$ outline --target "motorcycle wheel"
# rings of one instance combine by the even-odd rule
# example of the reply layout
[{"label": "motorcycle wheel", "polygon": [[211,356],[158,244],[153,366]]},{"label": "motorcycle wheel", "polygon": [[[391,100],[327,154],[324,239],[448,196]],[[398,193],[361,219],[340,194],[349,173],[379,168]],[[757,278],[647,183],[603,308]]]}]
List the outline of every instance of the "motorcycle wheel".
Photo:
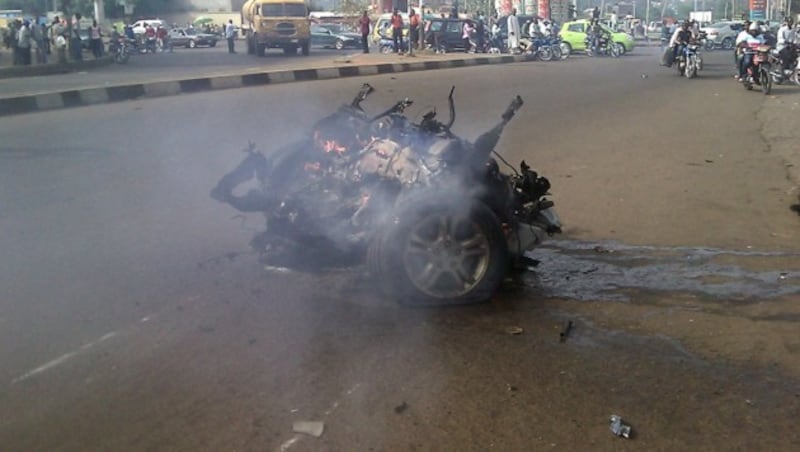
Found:
[{"label": "motorcycle wheel", "polygon": [[609,49],[610,54],[613,58],[617,58],[621,56],[622,52],[621,53],[619,44],[613,43]]},{"label": "motorcycle wheel", "polygon": [[443,194],[419,193],[425,196],[412,196],[397,209],[396,221],[376,236],[369,245],[366,264],[373,271],[387,295],[406,305],[444,305],[478,303],[488,300],[495,292],[504,279],[508,269],[509,255],[501,223],[495,214],[481,201],[465,202],[463,194]]},{"label": "motorcycle wheel", "polygon": [[128,62],[129,58],[129,54],[123,49],[124,50],[117,51],[115,54],[114,59],[115,57],[115,62],[119,64],[125,64]]},{"label": "motorcycle wheel", "polygon": [[759,80],[761,87],[761,91],[766,95],[770,94],[772,85],[772,81],[769,72],[766,68],[762,67],[759,70]]},{"label": "motorcycle wheel", "polygon": [[686,69],[685,67],[684,74],[687,79],[691,79],[697,77],[697,64],[696,57],[690,56],[686,64]]},{"label": "motorcycle wheel", "polygon": [[713,51],[715,47],[714,42],[714,41],[706,39],[703,48],[704,46],[704,50],[709,51]]},{"label": "motorcycle wheel", "polygon": [[553,58],[553,54],[551,49],[547,46],[544,46],[538,50],[537,53],[538,58],[543,61],[551,61]]},{"label": "motorcycle wheel", "polygon": [[791,76],[791,80],[797,85],[800,86],[800,68],[796,68],[793,72]]},{"label": "motorcycle wheel", "polygon": [[388,54],[393,53],[393,46],[389,45],[382,45],[380,48],[380,52],[384,54]]},{"label": "motorcycle wheel", "polygon": [[587,46],[585,50],[586,55],[589,57],[594,57],[595,55],[595,53],[592,47]]},{"label": "motorcycle wheel", "polygon": [[554,45],[552,46],[551,47],[552,59],[556,61],[563,59],[562,57],[562,53],[561,48],[559,45]]}]

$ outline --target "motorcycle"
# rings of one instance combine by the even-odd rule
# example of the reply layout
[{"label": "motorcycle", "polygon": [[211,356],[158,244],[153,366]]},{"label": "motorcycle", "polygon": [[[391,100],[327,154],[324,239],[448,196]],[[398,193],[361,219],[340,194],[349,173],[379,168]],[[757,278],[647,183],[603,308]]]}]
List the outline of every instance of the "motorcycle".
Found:
[{"label": "motorcycle", "polygon": [[[548,194],[550,182],[522,162],[508,174],[500,171],[498,160],[508,165],[496,149],[501,133],[524,103],[516,95],[496,125],[471,142],[454,135],[452,128],[456,113],[452,88],[448,99],[450,114],[448,122],[438,121],[435,108],[423,115],[417,124],[403,114],[413,102],[408,97],[372,117],[360,105],[374,89],[366,83],[351,103],[317,122],[305,138],[266,155],[248,146],[243,162],[219,181],[210,196],[243,212],[259,212],[265,215],[267,228],[250,242],[268,264],[289,267],[349,266],[365,264],[385,293],[401,303],[460,304],[489,300],[512,269],[524,269],[533,262],[523,254],[562,229]],[[257,187],[242,195],[233,194],[236,188],[255,179]]]},{"label": "motorcycle", "polygon": [[709,51],[713,51],[715,48],[715,42],[707,37],[707,33],[701,30],[697,38],[698,43],[704,50]]},{"label": "motorcycle", "polygon": [[123,37],[120,37],[116,39],[112,39],[109,43],[109,48],[108,50],[109,54],[113,56],[114,61],[118,64],[126,64],[130,57],[131,53],[131,49],[127,39]]},{"label": "motorcycle", "polygon": [[694,43],[690,43],[684,46],[679,50],[676,67],[679,75],[684,76],[689,79],[696,77],[699,71],[701,71],[703,66],[703,61],[698,51],[698,44]]},{"label": "motorcycle", "polygon": [[793,60],[788,62],[788,69],[784,69],[784,62],[782,57],[778,51],[774,49],[770,51],[769,57],[770,67],[771,67],[770,74],[774,83],[779,85],[788,80],[800,86],[800,58],[798,58],[798,50],[800,49],[800,45],[795,45],[795,49],[791,56]]},{"label": "motorcycle", "polygon": [[771,68],[769,57],[771,47],[767,45],[759,45],[759,46],[745,49],[745,55],[752,55],[752,63],[746,69],[746,77],[742,82],[746,90],[752,90],[754,85],[759,85],[763,93],[767,95],[771,92],[772,82],[772,78],[770,74]]},{"label": "motorcycle", "polygon": [[620,45],[607,38],[600,38],[597,42],[596,47],[593,37],[587,35],[587,36],[584,42],[586,47],[586,55],[590,57],[603,55],[615,58],[619,57],[624,52],[620,49]]},{"label": "motorcycle", "polygon": [[521,45],[526,53],[532,54],[542,61],[560,60],[563,59],[562,49],[560,40],[550,36],[536,35],[522,40]]}]

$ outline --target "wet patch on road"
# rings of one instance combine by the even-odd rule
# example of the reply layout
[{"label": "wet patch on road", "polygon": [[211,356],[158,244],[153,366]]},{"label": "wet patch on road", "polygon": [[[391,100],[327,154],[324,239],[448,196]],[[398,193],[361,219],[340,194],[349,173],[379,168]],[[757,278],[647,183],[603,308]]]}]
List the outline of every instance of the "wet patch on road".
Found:
[{"label": "wet patch on road", "polygon": [[631,301],[630,291],[668,292],[683,292],[710,299],[744,301],[771,299],[800,293],[800,253],[742,250],[738,251],[709,248],[634,246],[613,242],[587,242],[561,240],[549,242],[529,255],[542,263],[534,271],[523,276],[523,282],[547,297],[590,300]]}]

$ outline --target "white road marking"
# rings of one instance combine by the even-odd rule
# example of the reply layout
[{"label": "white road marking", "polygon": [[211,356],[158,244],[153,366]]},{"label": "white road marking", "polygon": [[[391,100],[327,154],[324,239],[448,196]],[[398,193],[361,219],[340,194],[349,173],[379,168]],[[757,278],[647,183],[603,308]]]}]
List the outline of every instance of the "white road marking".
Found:
[{"label": "white road marking", "polygon": [[96,345],[109,339],[115,336],[117,332],[110,332],[96,340],[83,345],[78,350],[67,353],[32,370],[12,380],[10,384],[15,384],[43,372],[62,364],[81,352],[89,349]]}]

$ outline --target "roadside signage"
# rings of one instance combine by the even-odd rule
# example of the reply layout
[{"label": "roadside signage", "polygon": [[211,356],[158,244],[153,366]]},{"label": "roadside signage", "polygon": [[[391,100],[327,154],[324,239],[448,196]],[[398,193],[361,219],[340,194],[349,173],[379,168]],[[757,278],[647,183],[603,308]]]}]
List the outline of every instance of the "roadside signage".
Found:
[{"label": "roadside signage", "polygon": [[767,0],[749,0],[750,20],[762,20],[766,19],[766,14]]}]

